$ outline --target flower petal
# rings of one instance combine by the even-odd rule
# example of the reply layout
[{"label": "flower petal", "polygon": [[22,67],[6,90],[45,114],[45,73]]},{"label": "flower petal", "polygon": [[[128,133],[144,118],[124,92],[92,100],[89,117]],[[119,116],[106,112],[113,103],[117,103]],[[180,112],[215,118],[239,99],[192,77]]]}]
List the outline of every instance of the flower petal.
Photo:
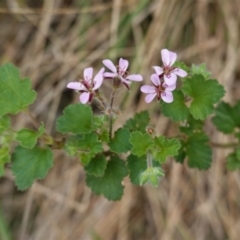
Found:
[{"label": "flower petal", "polygon": [[116,73],[107,72],[103,73],[103,76],[106,78],[114,78],[118,76],[118,74]]},{"label": "flower petal", "polygon": [[161,53],[162,60],[165,66],[169,66],[170,60],[170,55],[168,50],[167,49],[163,49],[162,48]]},{"label": "flower petal", "polygon": [[151,93],[155,93],[156,92],[156,88],[153,86],[148,85],[144,85],[139,89],[144,93],[149,93],[147,94]]},{"label": "flower petal", "polygon": [[116,68],[112,62],[111,60],[107,59],[106,59],[102,61],[105,66],[112,71],[112,72],[117,73],[117,69]]},{"label": "flower petal", "polygon": [[181,77],[186,77],[188,75],[187,72],[179,68],[175,68],[173,71],[175,74]]},{"label": "flower petal", "polygon": [[87,90],[85,86],[79,82],[71,82],[67,84],[67,88],[78,90]]},{"label": "flower petal", "polygon": [[153,68],[158,75],[161,75],[163,72],[163,68],[162,68],[158,66],[153,66]]},{"label": "flower petal", "polygon": [[163,92],[161,94],[161,98],[162,98],[164,102],[169,103],[173,102],[173,97],[172,92],[168,91]]},{"label": "flower petal", "polygon": [[172,66],[175,62],[177,58],[177,54],[173,52],[169,51],[169,66]]},{"label": "flower petal", "polygon": [[133,75],[129,75],[125,78],[128,80],[135,81],[142,81],[143,79],[143,77],[139,74],[131,74]]},{"label": "flower petal", "polygon": [[167,83],[163,83],[163,87],[164,87],[166,91],[172,91],[176,89],[176,84],[170,85],[165,84]]},{"label": "flower petal", "polygon": [[175,84],[177,80],[177,76],[173,73],[168,74],[170,75],[164,75],[164,80],[167,85],[174,85]]},{"label": "flower petal", "polygon": [[146,103],[150,103],[155,97],[157,94],[158,93],[149,93],[151,94],[147,94],[145,98]]},{"label": "flower petal", "polygon": [[84,79],[87,81],[91,80],[93,75],[93,68],[89,67],[91,68],[88,68],[84,69]]},{"label": "flower petal", "polygon": [[126,60],[122,58],[120,58],[119,61],[119,65],[121,72],[125,72],[127,69],[129,64],[128,60]]},{"label": "flower petal", "polygon": [[161,84],[158,74],[154,73],[156,74],[152,74],[150,78],[152,82],[155,86],[159,86]]},{"label": "flower petal", "polygon": [[101,68],[99,72],[98,72],[94,78],[94,85],[93,90],[96,90],[97,89],[102,85],[103,81],[103,73],[105,69],[103,68]]},{"label": "flower petal", "polygon": [[84,92],[80,95],[79,99],[81,103],[85,104],[89,101],[90,95],[90,93],[88,92]]}]

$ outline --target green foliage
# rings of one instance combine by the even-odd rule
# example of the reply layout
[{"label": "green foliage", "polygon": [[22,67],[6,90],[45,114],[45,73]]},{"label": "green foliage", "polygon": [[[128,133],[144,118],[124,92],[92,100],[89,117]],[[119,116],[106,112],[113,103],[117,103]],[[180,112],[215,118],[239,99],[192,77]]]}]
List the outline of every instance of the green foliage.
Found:
[{"label": "green foliage", "polygon": [[67,133],[80,134],[90,133],[96,126],[94,126],[93,121],[93,114],[92,110],[90,106],[78,103],[67,107],[66,107],[63,112],[65,114],[57,119],[57,130],[63,133]]},{"label": "green foliage", "polygon": [[0,116],[0,134],[1,134],[8,130],[10,126],[10,119],[9,117],[5,115],[6,116]]},{"label": "green foliage", "polygon": [[191,135],[195,132],[199,132],[201,131],[202,133],[202,129],[204,125],[204,122],[201,120],[194,119],[192,115],[189,115],[188,119],[187,120],[184,125],[184,126],[179,127],[180,131],[186,134],[187,135]]},{"label": "green foliage", "polygon": [[99,140],[102,142],[104,142],[108,143],[110,139],[109,140],[109,136],[108,127],[106,123],[107,121],[107,119],[105,115],[96,115],[98,116],[94,116],[94,121],[93,119],[94,127],[92,127],[96,130],[97,130]]},{"label": "green foliage", "polygon": [[148,167],[145,171],[141,173],[140,178],[140,185],[145,185],[143,184],[148,183],[155,187],[158,187],[160,177],[164,177],[164,173],[161,167]]},{"label": "green foliage", "polygon": [[203,76],[201,75],[195,75],[190,78],[186,79],[183,83],[182,91],[187,95],[192,98],[192,101],[190,107],[190,112],[196,120],[197,119],[204,120],[206,117],[212,113],[214,109],[213,104],[217,103],[224,95],[224,91],[223,87],[219,84],[218,84],[217,80],[205,80]]},{"label": "green foliage", "polygon": [[10,157],[9,148],[6,146],[4,146],[0,148],[0,177],[4,175],[4,165],[9,162],[10,162]]},{"label": "green foliage", "polygon": [[163,114],[167,117],[168,117],[174,121],[182,121],[186,120],[189,114],[189,110],[187,106],[185,105],[185,101],[183,93],[179,90],[176,90],[173,92],[174,100],[172,103],[166,103],[163,101],[161,101],[161,107]]},{"label": "green foliage", "polygon": [[120,159],[116,156],[112,156],[110,160],[107,162],[107,166],[103,176],[101,177],[97,177],[93,175],[87,174],[86,180],[87,184],[91,189],[94,193],[98,195],[103,194],[107,199],[112,200],[118,200],[122,197],[123,193],[123,188],[122,181],[125,176],[126,176],[128,172],[124,161]]},{"label": "green foliage", "polygon": [[137,155],[139,157],[146,154],[149,149],[153,146],[153,141],[151,137],[151,136],[146,133],[144,134],[140,132],[132,132],[130,136],[130,142],[133,146],[132,150],[131,151],[133,155]]},{"label": "green foliage", "polygon": [[107,163],[106,159],[104,155],[98,155],[91,159],[91,161],[83,168],[86,170],[87,174],[93,175],[97,177],[102,177],[104,174],[106,167]]},{"label": "green foliage", "polygon": [[191,76],[192,75],[196,75],[197,74],[202,75],[205,79],[209,79],[211,75],[211,72],[208,71],[206,67],[206,65],[204,62],[203,64],[197,65],[192,64],[190,71]]},{"label": "green foliage", "polygon": [[127,161],[127,166],[129,170],[129,175],[130,179],[133,184],[140,185],[140,177],[141,173],[145,171],[147,168],[146,157],[145,155],[140,157],[135,156],[131,154],[131,155],[128,156]]},{"label": "green foliage", "polygon": [[227,160],[227,166],[228,170],[232,171],[235,170],[239,170],[240,168],[240,148],[237,148],[234,152],[228,155]]},{"label": "green foliage", "polygon": [[183,164],[184,160],[186,156],[186,151],[184,150],[185,148],[185,143],[184,141],[180,141],[181,143],[181,147],[178,152],[178,153],[179,154],[174,157],[176,162]]},{"label": "green foliage", "polygon": [[153,155],[155,160],[159,161],[161,163],[165,162],[167,157],[170,156],[174,156],[178,154],[178,150],[180,149],[181,145],[179,140],[177,139],[166,139],[164,136],[154,137],[154,146],[152,149]]},{"label": "green foliage", "polygon": [[124,128],[121,128],[117,130],[114,137],[109,144],[111,151],[118,153],[124,153],[128,152],[131,148],[131,145],[129,141],[130,135],[130,133],[128,129]]},{"label": "green foliage", "polygon": [[16,136],[16,140],[19,141],[20,145],[25,148],[31,149],[36,145],[38,137],[39,138],[45,131],[44,126],[42,123],[37,132],[34,131],[30,129],[21,129],[21,130],[17,132]]},{"label": "green foliage", "polygon": [[44,179],[47,174],[49,170],[53,165],[53,155],[51,150],[47,148],[41,148],[37,146],[36,146],[32,149],[27,149],[20,146],[17,146],[14,151],[12,155],[12,170],[14,174],[16,177],[16,184],[19,190],[24,190],[31,186],[35,179]]},{"label": "green foliage", "polygon": [[102,144],[103,143],[99,142],[97,134],[92,132],[92,133],[80,135],[70,136],[65,145],[65,148],[67,152],[70,156],[75,156],[80,157],[80,160],[82,164],[87,165],[94,156],[98,153],[102,152]]},{"label": "green foliage", "polygon": [[29,79],[22,79],[20,76],[19,68],[18,70],[13,64],[6,64],[0,67],[0,116],[3,115],[10,113],[15,114],[21,111],[26,109],[29,105],[33,103],[36,98],[36,92],[31,89],[31,83]]},{"label": "green foliage", "polygon": [[135,131],[139,131],[143,133],[147,132],[146,131],[146,127],[148,126],[150,120],[149,113],[147,111],[143,111],[139,113],[138,113],[132,118],[128,120],[127,121],[123,127],[129,129],[130,132]]},{"label": "green foliage", "polygon": [[212,121],[219,131],[223,132],[224,133],[233,133],[234,129],[236,128],[240,128],[240,100],[235,106],[231,107],[230,104],[224,102],[220,102],[215,111],[215,115],[212,119]]},{"label": "green foliage", "polygon": [[210,167],[212,159],[212,151],[208,143],[209,141],[208,137],[206,134],[202,133],[195,133],[189,137],[187,142],[185,146],[186,148],[186,154],[188,158],[188,163],[189,167],[193,168],[197,168],[201,170],[207,169]]}]

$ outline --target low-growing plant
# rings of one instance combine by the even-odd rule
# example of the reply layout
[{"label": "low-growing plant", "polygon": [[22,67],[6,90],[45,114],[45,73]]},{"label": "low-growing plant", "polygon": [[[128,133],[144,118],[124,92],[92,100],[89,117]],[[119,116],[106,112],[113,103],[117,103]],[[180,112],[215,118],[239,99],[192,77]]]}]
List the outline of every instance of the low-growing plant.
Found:
[{"label": "low-growing plant", "polygon": [[[131,74],[127,71],[129,62],[121,57],[117,66],[110,60],[103,60],[104,67],[94,75],[93,68],[89,67],[84,70],[82,78],[78,81],[68,83],[66,87],[76,91],[79,96],[79,102],[66,107],[56,123],[56,130],[62,134],[62,139],[56,139],[45,131],[44,124],[37,122],[28,107],[35,101],[37,93],[31,87],[31,81],[27,78],[21,78],[19,70],[13,64],[6,64],[0,67],[0,176],[4,176],[4,168],[6,164],[10,166],[14,175],[17,188],[23,190],[29,188],[36,179],[43,179],[53,164],[53,150],[58,149],[64,150],[67,154],[78,158],[86,173],[86,183],[96,195],[103,194],[108,200],[118,200],[122,197],[124,188],[122,181],[128,174],[132,183],[138,185],[150,184],[157,187],[160,179],[164,177],[164,171],[162,166],[170,156],[180,163],[187,161],[188,167],[206,171],[211,165],[212,159],[212,147],[232,147],[232,153],[227,156],[226,167],[230,170],[240,169],[240,101],[233,106],[225,102],[219,101],[223,98],[225,91],[216,79],[212,79],[204,64],[187,67],[183,62],[176,62],[177,54],[164,48],[161,52],[163,66],[153,66],[153,73],[150,77],[149,85],[140,86],[140,91],[145,94],[145,101],[149,104],[158,104],[163,114],[178,125],[178,134],[174,137],[169,138],[162,135],[157,135],[154,126],[150,125],[150,116],[148,111],[143,111],[135,114],[133,118],[127,120],[122,127],[113,132],[113,123],[120,113],[119,108],[114,107],[113,103],[118,90],[123,87],[129,92],[132,83],[140,85],[143,78],[140,74]],[[226,134],[232,134],[235,138],[234,143],[213,143],[203,128],[205,121],[208,117],[212,117],[212,122],[218,130]],[[14,129],[11,125],[11,115],[19,114],[24,111],[31,119],[35,129]],[[110,96],[104,96],[100,89],[105,80],[112,82],[112,90]],[[101,109],[100,113],[92,112],[91,101],[96,101],[97,106]],[[180,78],[177,85],[177,76]]]}]

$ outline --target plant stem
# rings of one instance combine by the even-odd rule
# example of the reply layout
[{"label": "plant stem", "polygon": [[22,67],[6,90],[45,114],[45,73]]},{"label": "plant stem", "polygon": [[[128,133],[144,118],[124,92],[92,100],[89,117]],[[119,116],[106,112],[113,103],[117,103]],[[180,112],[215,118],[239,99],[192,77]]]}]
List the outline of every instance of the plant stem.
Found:
[{"label": "plant stem", "polygon": [[113,106],[113,102],[117,91],[116,87],[115,89],[114,87],[111,95],[110,106],[109,122],[109,137],[111,140],[112,136],[112,131],[113,119],[112,112]]},{"label": "plant stem", "polygon": [[240,146],[240,143],[223,143],[209,142],[209,144],[211,147],[224,148],[232,148]]},{"label": "plant stem", "polygon": [[148,168],[152,168],[153,167],[152,160],[152,154],[149,152],[147,152],[147,166]]},{"label": "plant stem", "polygon": [[38,129],[40,125],[36,118],[34,117],[29,109],[28,108],[25,112],[30,118],[35,128],[36,127]]}]

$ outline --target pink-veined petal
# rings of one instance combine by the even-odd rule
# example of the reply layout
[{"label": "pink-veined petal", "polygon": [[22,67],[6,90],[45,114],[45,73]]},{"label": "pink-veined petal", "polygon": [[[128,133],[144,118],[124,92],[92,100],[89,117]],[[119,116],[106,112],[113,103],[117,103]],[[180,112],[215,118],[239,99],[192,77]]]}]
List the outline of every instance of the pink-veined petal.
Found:
[{"label": "pink-veined petal", "polygon": [[170,85],[166,85],[168,84],[164,83],[163,86],[164,87],[166,91],[172,91],[176,89],[176,84]]},{"label": "pink-veined petal", "polygon": [[151,93],[155,93],[156,92],[156,88],[153,86],[147,85],[143,85],[140,89],[143,93],[147,93],[147,94]]},{"label": "pink-veined petal", "polygon": [[187,72],[182,69],[178,68],[175,68],[173,71],[175,74],[181,77],[186,77],[188,75]]},{"label": "pink-veined petal", "polygon": [[107,78],[114,78],[118,76],[118,74],[117,73],[106,72],[102,74],[104,75],[103,76]]},{"label": "pink-veined petal", "polygon": [[175,62],[177,58],[177,54],[173,52],[169,51],[169,66],[172,66]]},{"label": "pink-veined petal", "polygon": [[129,75],[125,78],[128,80],[135,81],[142,81],[143,79],[143,77],[139,74],[131,74],[133,75]]},{"label": "pink-veined petal", "polygon": [[177,76],[173,73],[168,74],[170,75],[164,75],[164,80],[167,85],[174,85],[175,84],[177,80]]},{"label": "pink-veined petal", "polygon": [[89,82],[89,80],[90,82],[93,76],[93,68],[89,67],[89,68],[84,69],[84,79]]},{"label": "pink-veined petal", "polygon": [[119,61],[119,67],[122,73],[123,72],[124,73],[127,69],[129,64],[128,60],[126,60],[122,58],[120,58]]},{"label": "pink-veined petal", "polygon": [[112,72],[117,73],[117,69],[116,68],[112,62],[111,60],[107,59],[106,59],[102,61],[105,66],[112,71]]},{"label": "pink-veined petal", "polygon": [[170,55],[168,50],[167,49],[163,49],[162,48],[161,53],[162,60],[165,66],[169,66],[170,60]]},{"label": "pink-veined petal", "polygon": [[79,82],[71,82],[67,84],[67,88],[74,89],[79,91],[80,90],[87,90],[85,86]]},{"label": "pink-veined petal", "polygon": [[158,74],[154,73],[156,74],[152,74],[150,77],[150,78],[152,82],[155,86],[159,86],[161,82],[160,81]]},{"label": "pink-veined petal", "polygon": [[151,94],[147,94],[145,98],[146,103],[149,103],[156,97],[157,93],[149,93]]},{"label": "pink-veined petal", "polygon": [[84,92],[80,95],[79,99],[81,103],[85,104],[89,101],[90,95],[90,93],[88,92]]},{"label": "pink-veined petal", "polygon": [[161,94],[161,98],[162,98],[164,102],[169,103],[173,102],[173,97],[172,92],[168,91],[163,92]]},{"label": "pink-veined petal", "polygon": [[98,72],[94,78],[94,85],[93,90],[96,90],[97,89],[102,85],[103,81],[103,73],[105,69],[103,68],[101,68],[99,72]]},{"label": "pink-veined petal", "polygon": [[153,66],[153,68],[158,75],[161,75],[163,72],[163,68],[162,68],[158,66]]}]

